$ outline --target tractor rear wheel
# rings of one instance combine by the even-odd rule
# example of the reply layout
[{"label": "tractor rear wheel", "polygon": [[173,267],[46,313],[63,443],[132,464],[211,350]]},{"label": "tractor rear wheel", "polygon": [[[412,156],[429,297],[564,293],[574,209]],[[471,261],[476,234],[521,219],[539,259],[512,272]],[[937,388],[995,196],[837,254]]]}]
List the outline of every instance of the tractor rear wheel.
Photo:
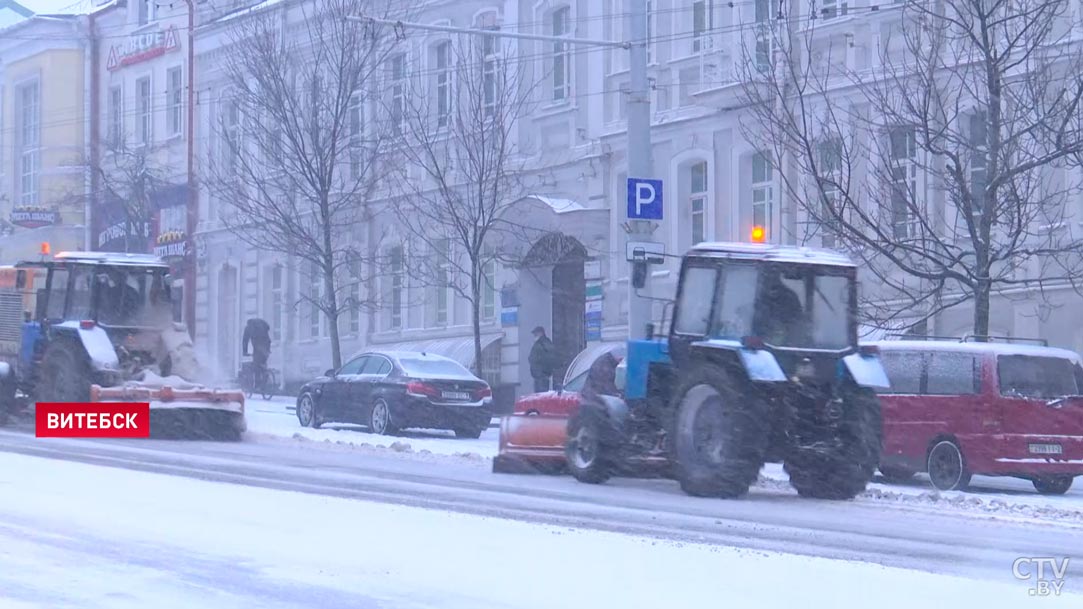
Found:
[{"label": "tractor rear wheel", "polygon": [[70,340],[60,339],[52,342],[47,346],[40,365],[35,391],[35,400],[45,402],[85,402],[90,400],[91,372],[85,358],[80,352],[82,348]]},{"label": "tractor rear wheel", "polygon": [[851,381],[841,388],[842,412],[835,441],[809,447],[796,448],[783,464],[792,485],[802,497],[837,500],[850,499],[863,492],[876,471],[880,459],[882,442],[881,412],[879,399],[871,389],[858,386]]},{"label": "tractor rear wheel", "polygon": [[747,382],[716,366],[704,366],[695,368],[683,376],[675,393],[676,422],[673,445],[675,474],[683,490],[693,496],[734,498],[745,494],[756,479],[764,462],[768,441],[769,427],[767,402],[754,394]]}]

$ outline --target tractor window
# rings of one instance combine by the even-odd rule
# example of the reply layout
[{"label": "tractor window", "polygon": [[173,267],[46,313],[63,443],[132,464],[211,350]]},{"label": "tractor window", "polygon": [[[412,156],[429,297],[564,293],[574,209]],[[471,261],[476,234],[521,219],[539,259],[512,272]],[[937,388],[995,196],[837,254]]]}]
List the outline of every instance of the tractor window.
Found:
[{"label": "tractor window", "polygon": [[771,269],[761,274],[759,299],[756,306],[754,327],[758,336],[762,336],[767,343],[776,347],[839,350],[851,345],[851,278],[845,275],[832,274],[814,267],[788,266],[783,268]]},{"label": "tractor window", "polygon": [[711,317],[714,294],[718,275],[717,267],[710,267],[692,266],[685,269],[680,284],[680,295],[674,327],[675,333],[699,336],[707,336]]},{"label": "tractor window", "polygon": [[173,319],[172,306],[162,272],[157,270],[112,268],[96,272],[98,291],[99,321],[104,325],[135,327],[160,327]]},{"label": "tractor window", "polygon": [[754,265],[731,264],[724,267],[723,279],[719,286],[719,310],[712,336],[717,338],[739,340],[752,334],[752,326],[755,304],[758,270]]},{"label": "tractor window", "polygon": [[93,269],[75,267],[72,272],[73,278],[67,319],[82,320],[93,319],[92,297],[93,275]]},{"label": "tractor window", "polygon": [[51,273],[51,283],[50,283],[46,317],[50,319],[65,319],[64,310],[69,278],[69,273],[67,269],[54,268]]}]

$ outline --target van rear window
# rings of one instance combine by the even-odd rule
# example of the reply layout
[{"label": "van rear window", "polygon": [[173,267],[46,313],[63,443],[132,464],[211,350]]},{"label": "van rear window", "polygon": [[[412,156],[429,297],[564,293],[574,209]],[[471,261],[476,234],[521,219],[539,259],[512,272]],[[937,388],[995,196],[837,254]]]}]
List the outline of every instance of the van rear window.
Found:
[{"label": "van rear window", "polygon": [[1021,355],[1003,355],[998,357],[998,369],[999,387],[1001,395],[1009,397],[1048,399],[1081,394],[1077,381],[1077,367],[1071,360],[1063,358]]}]

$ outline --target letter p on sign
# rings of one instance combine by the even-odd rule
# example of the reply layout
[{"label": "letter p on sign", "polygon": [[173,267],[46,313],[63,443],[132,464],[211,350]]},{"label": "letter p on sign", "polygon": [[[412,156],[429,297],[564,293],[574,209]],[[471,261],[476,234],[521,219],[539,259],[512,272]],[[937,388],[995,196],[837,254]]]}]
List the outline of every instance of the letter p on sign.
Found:
[{"label": "letter p on sign", "polygon": [[627,215],[628,219],[663,220],[663,180],[658,180],[635,178],[628,178],[627,185]]}]

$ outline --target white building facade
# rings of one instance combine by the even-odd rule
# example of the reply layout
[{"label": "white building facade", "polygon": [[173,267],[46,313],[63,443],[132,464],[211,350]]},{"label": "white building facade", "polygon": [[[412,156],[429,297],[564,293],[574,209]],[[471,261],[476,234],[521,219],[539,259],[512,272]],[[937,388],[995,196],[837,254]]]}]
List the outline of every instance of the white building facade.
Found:
[{"label": "white building facade", "polygon": [[[628,264],[622,251],[627,151],[625,106],[629,81],[627,51],[540,41],[514,41],[513,45],[536,86],[535,111],[519,120],[515,134],[518,147],[536,169],[536,193],[522,197],[516,217],[547,234],[521,246],[520,262],[486,269],[492,285],[482,301],[483,373],[508,396],[532,391],[527,362],[533,326],[545,327],[568,363],[582,348],[627,336]],[[698,241],[747,241],[753,226],[764,226],[771,243],[805,243],[802,214],[785,197],[773,164],[743,138],[738,63],[744,55],[769,57],[755,24],[772,20],[773,5],[763,0],[735,3],[706,0],[646,0],[649,11],[649,65],[653,122],[652,177],[665,180],[665,217],[656,235],[674,256],[654,269],[652,285],[655,297],[673,296],[680,254]],[[291,385],[321,373],[331,364],[326,321],[296,305],[312,276],[285,252],[255,252],[245,247],[217,221],[214,193],[202,192],[197,247],[196,337],[227,371],[239,366],[241,329],[246,318],[261,316],[274,327],[272,363]],[[415,348],[444,353],[469,366],[475,364],[468,304],[453,293],[418,284],[394,250],[408,240],[390,216],[382,215],[369,234],[382,234],[391,268],[372,286],[383,302],[380,311],[345,317],[340,323],[344,356],[365,348]],[[429,1],[413,20],[464,27],[498,24],[503,29],[589,39],[622,40],[625,36],[626,0],[478,0],[467,2]],[[227,21],[259,12],[276,11],[288,24],[301,17],[294,1],[260,3],[244,13],[241,6],[220,6],[202,15],[197,42],[198,136],[201,158],[211,153],[210,133],[216,123],[224,76],[216,67],[225,51]],[[994,300],[993,334],[1046,337],[1059,346],[1083,349],[1083,331],[1069,321],[1083,301],[1069,290],[1052,297],[1062,305],[1048,310],[1025,296]],[[829,24],[823,35],[842,42],[847,63],[869,66],[890,29],[896,5],[824,1],[816,8]],[[432,49],[441,37],[417,32],[401,43],[417,73],[431,79],[435,97],[440,67]],[[971,312],[964,306],[938,316],[929,333],[960,335],[969,328]]]}]

